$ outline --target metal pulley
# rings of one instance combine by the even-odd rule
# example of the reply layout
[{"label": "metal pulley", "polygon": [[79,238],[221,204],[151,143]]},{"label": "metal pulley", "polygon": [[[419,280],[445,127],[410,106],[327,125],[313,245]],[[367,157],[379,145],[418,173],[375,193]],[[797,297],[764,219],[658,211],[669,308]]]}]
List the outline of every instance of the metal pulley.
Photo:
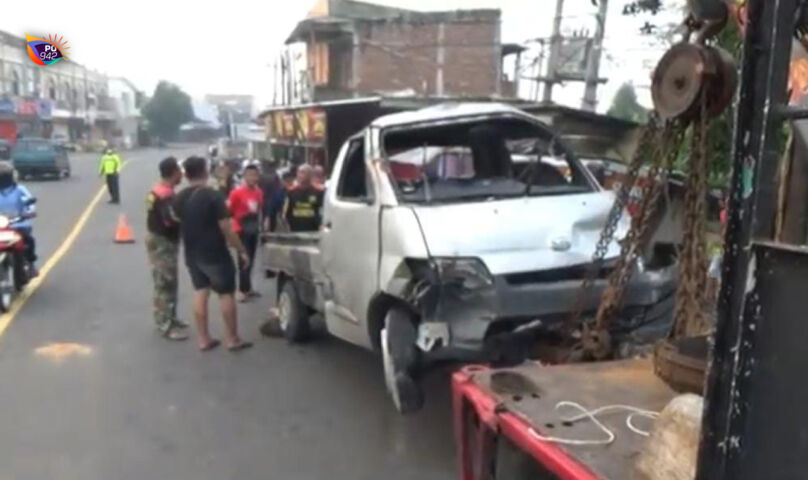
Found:
[{"label": "metal pulley", "polygon": [[662,58],[654,71],[652,85],[652,96],[656,111],[665,120],[679,119],[690,120],[700,112],[702,93],[706,91],[708,116],[713,117],[723,112],[732,100],[737,83],[737,74],[734,60],[729,53],[718,47],[689,43],[681,43],[672,47]]},{"label": "metal pulley", "polygon": [[738,68],[735,60],[732,54],[724,49],[716,46],[709,46],[708,49],[716,68],[716,75],[709,81],[708,102],[707,106],[708,110],[708,115],[712,118],[721,115],[733,100],[738,83]]}]

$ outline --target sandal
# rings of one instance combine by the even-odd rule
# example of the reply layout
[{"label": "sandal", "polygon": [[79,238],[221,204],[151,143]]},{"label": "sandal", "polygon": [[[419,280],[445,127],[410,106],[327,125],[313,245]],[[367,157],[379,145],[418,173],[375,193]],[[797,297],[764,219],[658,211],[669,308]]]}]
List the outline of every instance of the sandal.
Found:
[{"label": "sandal", "polygon": [[212,339],[206,346],[202,347],[200,347],[200,351],[205,352],[211,351],[212,350],[218,347],[221,343],[220,341],[216,339]]},{"label": "sandal", "polygon": [[245,350],[250,348],[254,345],[251,342],[243,341],[233,346],[228,347],[229,352],[237,352]]}]

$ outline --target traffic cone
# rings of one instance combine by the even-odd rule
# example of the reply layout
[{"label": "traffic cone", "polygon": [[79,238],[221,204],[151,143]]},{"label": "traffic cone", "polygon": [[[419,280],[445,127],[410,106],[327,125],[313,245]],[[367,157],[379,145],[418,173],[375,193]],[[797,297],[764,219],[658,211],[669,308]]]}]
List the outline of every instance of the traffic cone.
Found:
[{"label": "traffic cone", "polygon": [[135,241],[131,227],[128,224],[125,215],[121,214],[119,218],[114,238],[114,243],[134,243]]}]

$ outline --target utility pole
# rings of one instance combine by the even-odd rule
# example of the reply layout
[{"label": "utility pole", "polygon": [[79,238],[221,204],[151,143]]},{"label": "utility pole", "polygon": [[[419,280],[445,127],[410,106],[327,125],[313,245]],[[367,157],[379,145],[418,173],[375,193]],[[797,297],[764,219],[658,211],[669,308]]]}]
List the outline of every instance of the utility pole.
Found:
[{"label": "utility pole", "polygon": [[551,45],[544,91],[543,97],[543,101],[547,103],[552,102],[552,95],[554,84],[557,83],[557,73],[558,63],[562,41],[561,30],[561,26],[563,15],[564,0],[557,0],[551,40]]},{"label": "utility pole", "polygon": [[287,66],[287,97],[289,101],[289,105],[294,104],[296,100],[295,97],[295,86],[296,76],[294,72],[292,53],[287,46],[285,53]]},{"label": "utility pole", "polygon": [[284,55],[281,53],[279,58],[281,71],[280,78],[280,85],[279,85],[281,93],[281,105],[287,105],[288,103],[286,84],[287,67]]},{"label": "utility pole", "polygon": [[277,106],[278,94],[278,60],[276,56],[273,67],[273,106]]},{"label": "utility pole", "polygon": [[585,80],[586,84],[584,97],[581,109],[594,112],[597,107],[597,94],[600,70],[600,62],[602,56],[606,22],[608,15],[608,0],[599,0],[599,11],[596,18],[597,23],[595,34],[589,54]]}]

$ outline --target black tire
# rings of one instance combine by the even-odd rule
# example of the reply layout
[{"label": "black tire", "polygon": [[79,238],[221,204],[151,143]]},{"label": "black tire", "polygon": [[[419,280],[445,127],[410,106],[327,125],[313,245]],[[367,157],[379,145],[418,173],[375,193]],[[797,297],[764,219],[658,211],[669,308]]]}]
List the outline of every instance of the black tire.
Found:
[{"label": "black tire", "polygon": [[21,292],[30,281],[28,267],[24,258],[20,255],[15,255],[13,261],[13,265],[14,285],[16,292]]},{"label": "black tire", "polygon": [[0,312],[5,313],[9,311],[13,302],[16,291],[13,263],[8,259],[0,265],[0,292]]},{"label": "black tire", "polygon": [[417,331],[411,314],[402,307],[394,306],[386,313],[384,329],[380,333],[380,340],[382,348],[382,360],[386,385],[389,393],[397,410],[403,414],[413,413],[421,409],[424,403],[424,392],[414,377],[419,361],[419,353],[416,345]]},{"label": "black tire", "polygon": [[306,340],[310,332],[310,327],[307,307],[301,301],[293,280],[288,280],[284,282],[278,297],[278,306],[280,325],[281,331],[289,343],[298,343]]}]

